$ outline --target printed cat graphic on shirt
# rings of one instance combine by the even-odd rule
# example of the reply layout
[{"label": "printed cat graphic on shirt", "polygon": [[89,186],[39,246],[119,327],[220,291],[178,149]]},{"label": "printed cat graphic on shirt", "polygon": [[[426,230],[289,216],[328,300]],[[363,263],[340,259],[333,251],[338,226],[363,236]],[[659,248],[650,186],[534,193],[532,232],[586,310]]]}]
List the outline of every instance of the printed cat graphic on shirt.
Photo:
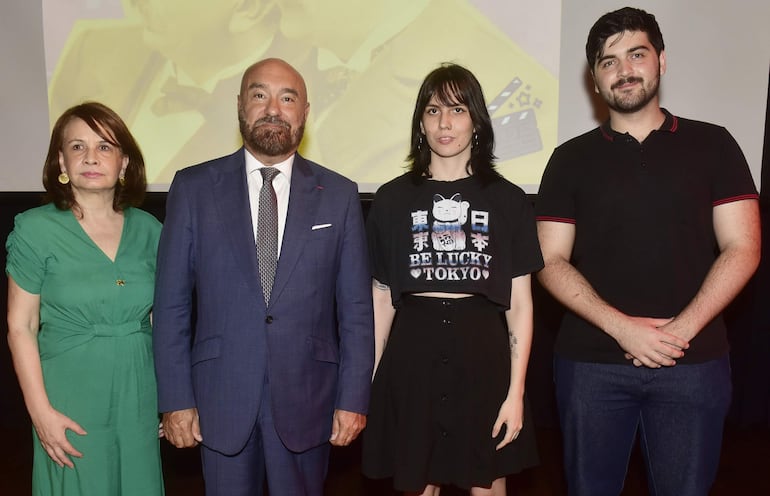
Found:
[{"label": "printed cat graphic on shirt", "polygon": [[432,227],[432,232],[431,237],[434,250],[439,251],[448,251],[465,250],[466,244],[466,235],[461,226],[466,223],[468,215],[469,202],[463,201],[460,194],[456,193],[450,198],[445,198],[439,194],[435,194],[433,198],[433,207],[432,212],[434,220]]}]

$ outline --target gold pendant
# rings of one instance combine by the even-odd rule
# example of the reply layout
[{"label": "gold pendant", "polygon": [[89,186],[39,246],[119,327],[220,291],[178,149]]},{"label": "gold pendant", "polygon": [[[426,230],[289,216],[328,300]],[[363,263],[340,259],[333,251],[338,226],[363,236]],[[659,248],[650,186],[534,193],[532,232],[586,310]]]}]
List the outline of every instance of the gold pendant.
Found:
[{"label": "gold pendant", "polygon": [[117,279],[116,281],[116,285],[121,287],[125,286],[125,280],[121,279]]}]

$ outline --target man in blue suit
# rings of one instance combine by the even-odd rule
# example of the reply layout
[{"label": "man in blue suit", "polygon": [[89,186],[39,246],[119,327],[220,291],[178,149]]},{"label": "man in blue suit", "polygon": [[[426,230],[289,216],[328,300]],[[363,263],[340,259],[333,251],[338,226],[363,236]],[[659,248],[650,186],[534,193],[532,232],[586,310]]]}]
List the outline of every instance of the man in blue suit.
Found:
[{"label": "man in blue suit", "polygon": [[[177,172],[169,191],[159,251],[154,310],[154,347],[160,406],[166,438],[178,448],[200,445],[207,496],[261,495],[266,475],[271,496],[322,495],[331,445],[348,445],[365,426],[373,361],[373,324],[370,279],[360,203],[355,183],[296,154],[309,110],[304,80],[294,68],[280,59],[266,59],[251,66],[244,74],[238,99],[238,114],[244,147],[232,154]],[[272,284],[256,251],[261,211],[260,190],[271,186],[262,167],[279,171],[271,183],[275,191],[271,204],[277,206],[277,263]]]}]

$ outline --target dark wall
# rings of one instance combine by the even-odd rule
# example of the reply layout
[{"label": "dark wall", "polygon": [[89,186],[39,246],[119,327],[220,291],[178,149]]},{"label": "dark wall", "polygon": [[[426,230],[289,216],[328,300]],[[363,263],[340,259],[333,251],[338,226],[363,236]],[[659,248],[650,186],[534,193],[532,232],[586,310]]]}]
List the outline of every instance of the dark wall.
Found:
[{"label": "dark wall", "polygon": [[[0,334],[3,338],[0,344],[0,427],[9,427],[28,421],[21,394],[13,369],[10,353],[4,339],[7,333],[7,321],[5,317],[7,312],[7,278],[5,273],[6,257],[5,242],[13,227],[13,221],[16,214],[26,210],[40,205],[42,200],[42,193],[15,193],[0,193],[0,242],[3,246],[0,250],[0,264],[3,269],[0,278],[0,328]],[[149,193],[143,208],[151,212],[161,220],[165,214],[165,193]]]},{"label": "dark wall", "polygon": [[[550,426],[555,425],[551,375],[551,352],[554,330],[561,316],[561,310],[539,286],[535,285],[536,304],[538,317],[536,339],[533,348],[527,388],[536,417],[540,423]],[[7,332],[6,314],[7,300],[7,279],[4,271],[6,258],[4,244],[7,237],[13,228],[13,219],[16,214],[41,204],[42,193],[0,193],[0,241],[4,245],[0,252],[0,263],[3,269],[0,279],[0,313],[3,317],[0,326],[0,335],[4,336]],[[8,347],[4,343],[0,345],[0,403],[0,427],[16,425],[28,421],[20,392],[13,369]],[[142,208],[153,214],[162,222],[165,216],[165,203],[166,193],[148,193]],[[361,201],[365,215],[368,211],[374,194],[361,194]]]},{"label": "dark wall", "polygon": [[[7,279],[5,274],[6,254],[4,247],[6,239],[13,227],[13,219],[16,214],[29,208],[39,205],[42,197],[42,193],[0,193],[0,242],[3,246],[0,250],[0,263],[3,269],[0,278],[0,333],[4,339],[7,332],[7,322],[5,317],[7,309]],[[3,338],[0,349],[0,427],[10,427],[21,422],[28,421],[24,408],[20,390],[16,381],[9,350]]]},{"label": "dark wall", "polygon": [[735,390],[731,416],[735,423],[743,425],[770,425],[770,303],[770,227],[770,185],[770,69],[768,75],[768,97],[767,101],[761,176],[760,210],[763,227],[762,238],[762,259],[756,275],[751,283],[731,308],[731,345],[732,349],[731,358]]},{"label": "dark wall", "polygon": [[[770,425],[768,414],[768,401],[770,397],[770,305],[762,303],[770,293],[770,264],[763,263],[759,273],[731,307],[727,313],[733,357],[735,395],[731,417],[737,423]],[[552,427],[557,425],[552,379],[552,348],[556,332],[563,313],[561,306],[553,300],[533,278],[533,293],[535,309],[535,334],[528,373],[527,390],[536,423],[541,426]],[[0,427],[17,425],[28,420],[13,369],[8,346],[2,343],[0,352]],[[4,269],[6,258],[4,243],[13,226],[13,219],[16,214],[41,204],[42,193],[0,193],[0,240],[3,244],[0,254],[0,263]],[[148,193],[143,208],[163,221],[165,214],[165,193]],[[7,303],[7,279],[3,269],[0,279],[0,315],[5,316]],[[361,194],[363,212],[368,213],[373,194]],[[5,336],[7,329],[6,319],[2,317],[0,327],[0,335]]]}]

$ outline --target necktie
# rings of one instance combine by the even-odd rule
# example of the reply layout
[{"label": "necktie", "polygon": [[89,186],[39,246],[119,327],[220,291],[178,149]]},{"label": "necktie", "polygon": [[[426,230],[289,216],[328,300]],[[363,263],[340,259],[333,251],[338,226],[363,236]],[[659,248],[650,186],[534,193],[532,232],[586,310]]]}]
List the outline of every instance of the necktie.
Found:
[{"label": "necktie", "polygon": [[266,305],[269,303],[272,288],[277,265],[278,243],[278,225],[277,198],[272,181],[281,172],[273,167],[264,167],[260,169],[263,179],[263,183],[259,195],[259,205],[257,235],[257,250],[260,278]]}]

